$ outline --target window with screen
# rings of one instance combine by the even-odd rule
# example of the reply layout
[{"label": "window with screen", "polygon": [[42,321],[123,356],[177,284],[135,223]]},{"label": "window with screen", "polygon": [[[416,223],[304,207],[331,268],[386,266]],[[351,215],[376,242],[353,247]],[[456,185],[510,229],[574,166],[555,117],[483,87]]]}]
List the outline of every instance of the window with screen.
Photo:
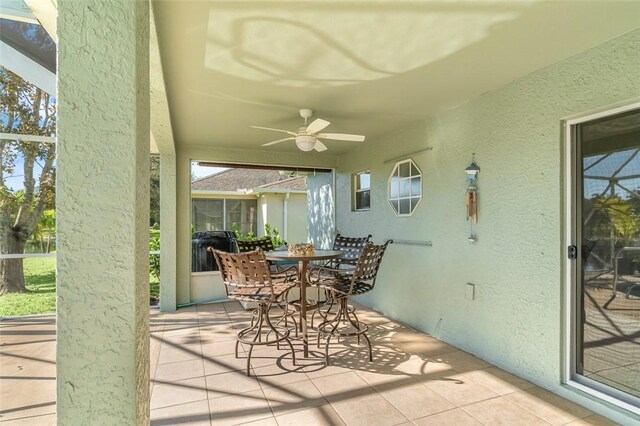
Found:
[{"label": "window with screen", "polygon": [[352,175],[353,184],[352,201],[353,210],[355,211],[370,210],[370,171],[366,170]]}]

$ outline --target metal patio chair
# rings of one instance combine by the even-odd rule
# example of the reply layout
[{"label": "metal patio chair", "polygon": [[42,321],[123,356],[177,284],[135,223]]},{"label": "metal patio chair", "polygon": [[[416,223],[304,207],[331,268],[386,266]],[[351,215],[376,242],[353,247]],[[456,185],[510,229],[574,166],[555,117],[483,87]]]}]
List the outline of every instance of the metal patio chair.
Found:
[{"label": "metal patio chair", "polygon": [[[272,324],[269,315],[269,309],[274,304],[282,303],[288,291],[296,285],[296,281],[285,281],[273,282],[268,262],[263,251],[259,249],[244,253],[228,253],[213,249],[213,254],[220,270],[228,297],[240,301],[257,303],[258,307],[255,311],[250,326],[238,332],[234,356],[238,357],[239,343],[250,346],[247,358],[247,376],[250,376],[250,364],[253,348],[257,345],[266,345],[275,343],[279,349],[280,342],[286,342],[290,347],[294,366],[296,365],[294,348],[289,338],[290,331],[288,328]],[[269,339],[270,334],[274,332],[275,338]]]},{"label": "metal patio chair", "polygon": [[[239,252],[242,253],[260,249],[266,252],[275,250],[272,240],[267,236],[249,241],[236,239],[235,242]],[[298,276],[298,270],[297,266],[293,265],[282,266],[276,262],[268,261],[271,274],[272,280],[295,280]],[[295,337],[298,337],[298,331],[297,322],[295,318],[295,310],[290,308],[288,304],[287,295],[283,299],[284,303],[277,304],[283,311],[283,316],[275,323],[278,325],[284,322],[285,327],[288,327],[289,319],[293,322]]]},{"label": "metal patio chair", "polygon": [[348,301],[350,297],[366,293],[374,289],[378,272],[386,249],[393,240],[389,240],[381,245],[376,245],[370,242],[364,247],[352,271],[348,273],[338,273],[332,276],[328,275],[318,275],[311,281],[311,285],[326,290],[330,297],[338,306],[337,312],[333,316],[329,315],[318,326],[318,347],[321,338],[325,338],[325,363],[329,366],[329,346],[331,338],[335,335],[342,337],[356,336],[359,344],[361,335],[366,340],[369,350],[369,361],[372,361],[372,346],[369,338],[366,333],[369,326],[355,317],[354,312],[349,309]]},{"label": "metal patio chair", "polygon": [[[315,275],[334,276],[337,274],[343,274],[352,271],[363,249],[373,236],[370,234],[365,237],[347,237],[337,233],[334,241],[332,249],[341,251],[343,253],[342,257],[328,261],[323,265],[310,268],[309,273]],[[330,315],[334,304],[329,296],[325,291],[325,303],[312,313],[311,320],[311,326],[313,329],[316,312],[321,316],[323,321]],[[350,312],[355,315],[355,308],[349,305]]]}]

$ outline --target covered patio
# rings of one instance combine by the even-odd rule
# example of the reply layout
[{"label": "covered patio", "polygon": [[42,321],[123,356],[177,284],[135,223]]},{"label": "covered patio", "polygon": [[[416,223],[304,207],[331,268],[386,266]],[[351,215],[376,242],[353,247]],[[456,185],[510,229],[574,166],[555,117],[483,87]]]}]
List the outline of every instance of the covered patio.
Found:
[{"label": "covered patio", "polygon": [[[256,352],[252,362],[252,378],[245,375],[245,352],[237,359],[234,354],[235,332],[250,320],[251,315],[235,301],[182,308],[174,313],[160,313],[154,310],[150,313],[151,425],[302,425],[322,424],[333,425],[407,424],[424,425],[510,425],[514,424],[549,425],[608,425],[613,423],[576,404],[564,399],[456,348],[360,305],[360,316],[372,326],[371,336],[375,350],[373,363],[367,361],[365,346],[357,345],[356,340],[332,344],[333,363],[326,368],[321,358],[301,360],[295,368],[285,351],[270,347]],[[4,342],[1,355],[3,388],[0,418],[6,425],[55,425],[55,320],[51,315],[11,320],[3,324]],[[295,349],[301,350],[298,340]]]},{"label": "covered patio", "polygon": [[[47,3],[47,30],[56,41],[57,65],[44,76],[56,82],[56,315],[0,320],[0,421],[10,424],[250,424],[443,425],[482,424],[623,425],[640,423],[640,301],[633,292],[618,294],[614,284],[640,281],[639,258],[628,256],[624,275],[611,259],[597,286],[588,286],[589,256],[626,247],[633,254],[640,244],[640,154],[629,161],[634,186],[594,226],[591,246],[582,208],[600,203],[583,185],[585,158],[605,158],[625,148],[640,152],[640,2],[619,1],[308,1],[16,0],[38,16],[37,4]],[[254,350],[249,378],[244,373],[246,347],[235,358],[236,332],[251,323],[252,311],[227,298],[221,271],[192,271],[194,228],[192,202],[193,165],[274,169],[306,174],[307,239],[318,250],[330,249],[337,235],[370,238],[376,245],[392,239],[370,292],[348,295],[360,319],[369,326],[374,358],[354,339],[331,340],[332,363],[326,367],[310,326],[311,354],[306,358],[299,339],[292,339],[299,365],[294,366],[287,351],[269,346]],[[160,226],[159,307],[149,310],[149,155],[160,157]],[[600,287],[617,297],[608,307]],[[623,239],[620,230],[620,209],[627,220]],[[296,285],[307,279],[301,266]],[[2,253],[0,260],[24,255]]]}]

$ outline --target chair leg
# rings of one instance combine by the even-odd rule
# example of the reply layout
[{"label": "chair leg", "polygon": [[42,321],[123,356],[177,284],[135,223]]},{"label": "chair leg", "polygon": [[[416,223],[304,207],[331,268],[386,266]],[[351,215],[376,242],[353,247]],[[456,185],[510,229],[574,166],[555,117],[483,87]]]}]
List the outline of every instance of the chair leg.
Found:
[{"label": "chair leg", "polygon": [[[278,346],[281,339],[280,337],[281,335],[273,324],[272,324],[267,311],[266,320],[267,326],[274,332],[278,340],[277,339],[277,344]],[[282,340],[286,341],[290,348],[291,349],[293,365],[296,366],[296,362],[295,353],[293,346],[288,336],[283,334],[282,336]],[[279,350],[279,345],[278,348]]]},{"label": "chair leg", "polygon": [[[258,314],[254,324],[242,330],[238,334],[236,344],[236,357],[238,357],[238,349],[240,343],[250,346],[247,355],[247,359],[246,372],[247,376],[251,376],[251,359],[254,347],[257,345],[267,345],[275,343],[279,350],[279,345],[281,341],[286,340],[291,350],[294,365],[296,365],[295,353],[294,348],[289,338],[290,330],[287,328],[273,325],[269,316],[269,309],[270,305],[266,304],[260,304],[257,310]],[[275,339],[269,340],[269,336],[272,332],[276,335]],[[261,335],[265,332],[265,336]]]},{"label": "chair leg", "polygon": [[[327,367],[330,363],[329,354],[329,347],[331,338],[342,320],[343,310],[338,310],[335,317],[331,321],[327,320],[323,321],[318,327],[318,346],[319,348],[320,333],[326,333],[327,337],[325,343],[325,364]],[[331,325],[331,330],[327,332],[322,329],[326,325]]]},{"label": "chair leg", "polygon": [[[264,311],[264,305],[259,305],[259,310],[256,334],[253,339],[254,344],[256,340],[260,341],[260,338],[263,325]],[[250,347],[247,358],[247,368],[246,372],[247,376],[250,376],[250,363],[252,352],[255,345],[251,344]]]},{"label": "chair leg", "polygon": [[[288,303],[286,302],[282,304],[278,304],[284,311],[283,315],[276,321],[275,326],[279,326],[280,324],[284,322],[284,327],[289,329],[288,322],[290,316],[294,327],[295,336],[298,337],[298,327],[297,322],[295,318],[295,311],[291,311]],[[267,338],[271,332],[272,331],[268,331]]]},{"label": "chair leg", "polygon": [[[339,297],[337,300],[338,309],[335,316],[331,319],[327,319],[318,325],[318,332],[317,343],[319,347],[321,337],[325,337],[325,364],[330,365],[329,348],[331,338],[336,334],[339,340],[342,337],[356,336],[360,345],[360,335],[364,336],[368,349],[368,356],[370,363],[373,359],[372,354],[372,345],[370,340],[366,333],[368,330],[368,325],[358,320],[354,312],[348,304],[348,299],[345,297]],[[339,328],[343,323],[347,328]],[[353,328],[354,331],[349,331],[349,326]]]},{"label": "chair leg", "polygon": [[[238,332],[238,335],[245,334],[256,329],[258,326],[258,322],[256,322],[256,317],[259,317],[259,313],[257,308],[252,311],[252,316],[250,324],[250,326]],[[236,339],[235,350],[235,357],[238,358],[239,354],[239,348],[240,340]]]},{"label": "chair leg", "polygon": [[[359,345],[360,343],[360,334],[364,337],[368,345],[369,351],[369,361],[372,362],[372,347],[371,342],[369,338],[366,333],[366,330],[361,331],[359,324],[363,324],[357,320],[357,316],[355,321],[351,318],[347,303],[345,298],[345,308],[346,316],[353,327],[354,327],[358,330],[357,339]],[[355,316],[355,312],[351,312],[354,316]]]}]

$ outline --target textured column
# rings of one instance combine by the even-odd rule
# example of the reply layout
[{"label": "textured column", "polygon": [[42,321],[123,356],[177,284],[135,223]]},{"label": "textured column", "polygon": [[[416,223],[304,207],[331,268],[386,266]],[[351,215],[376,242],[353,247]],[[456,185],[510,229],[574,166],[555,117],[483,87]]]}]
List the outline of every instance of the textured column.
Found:
[{"label": "textured column", "polygon": [[58,312],[57,335],[57,407],[58,425],[114,424],[121,425],[140,425],[149,423],[149,275],[148,266],[149,176],[149,5],[146,1],[124,0],[58,0],[58,103],[59,107],[57,199],[58,238],[57,259]]},{"label": "textured column", "polygon": [[308,186],[307,193],[308,215],[308,239],[317,247],[325,249],[330,249],[335,236],[335,215],[334,188],[333,173],[319,173],[317,174],[309,174],[307,178]]},{"label": "textured column", "polygon": [[161,189],[160,198],[161,247],[160,264],[160,310],[164,312],[168,312],[176,310],[176,224],[176,157],[174,153],[160,155],[160,185]]}]

